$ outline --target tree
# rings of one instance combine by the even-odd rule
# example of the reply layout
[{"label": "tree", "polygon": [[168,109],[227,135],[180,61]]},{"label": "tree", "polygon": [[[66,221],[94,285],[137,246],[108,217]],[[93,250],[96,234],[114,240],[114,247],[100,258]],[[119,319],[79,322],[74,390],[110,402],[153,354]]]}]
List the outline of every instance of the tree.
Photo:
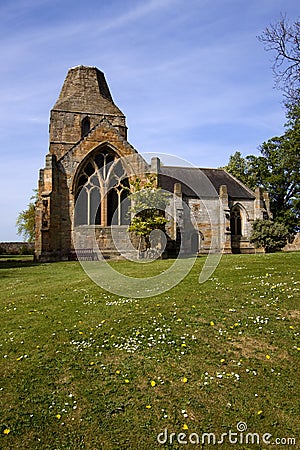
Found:
[{"label": "tree", "polygon": [[295,230],[299,225],[300,211],[299,207],[300,193],[300,156],[299,152],[300,148],[300,134],[289,131],[279,138],[273,138],[262,144],[261,151],[263,158],[260,158],[258,168],[257,168],[259,183],[269,192],[271,209],[276,220],[285,223],[291,232]]},{"label": "tree", "polygon": [[17,229],[17,234],[23,236],[27,242],[34,242],[35,238],[35,215],[37,196],[37,190],[35,190],[35,194],[31,198],[26,210],[19,213],[16,223]]},{"label": "tree", "polygon": [[253,224],[253,229],[252,234],[250,240],[257,248],[264,248],[267,253],[277,251],[282,249],[286,244],[288,239],[289,233],[288,229],[284,224],[272,221],[273,220],[265,220],[257,219]]},{"label": "tree", "polygon": [[291,234],[299,230],[300,216],[300,107],[295,105],[289,109],[287,115],[288,121],[286,125],[287,130],[282,136],[274,137],[263,143],[260,147],[261,156],[250,155],[245,158],[238,152],[231,156],[228,165],[224,167],[228,172],[234,175],[252,189],[259,186],[264,188],[269,193],[271,210],[273,214],[274,220],[284,223],[288,228]]},{"label": "tree", "polygon": [[129,212],[134,215],[129,226],[128,230],[135,233],[136,235],[140,237],[140,245],[141,247],[142,238],[144,242],[147,250],[151,246],[150,237],[151,232],[156,229],[164,230],[167,222],[164,212],[169,200],[169,195],[160,188],[155,187],[155,176],[149,175],[147,181],[143,181],[138,178],[131,182],[134,191],[131,197],[132,205]]},{"label": "tree", "polygon": [[228,164],[224,168],[228,172],[234,176],[243,183],[250,188],[254,190],[257,185],[257,179],[255,174],[252,169],[252,161],[250,157],[243,158],[241,153],[238,151],[231,155]]},{"label": "tree", "polygon": [[265,29],[263,33],[258,37],[259,41],[263,43],[267,51],[271,51],[275,53],[272,68],[275,80],[275,85],[282,90],[288,102],[292,104],[299,103],[300,95],[300,23],[299,19],[292,23],[287,20],[286,16],[281,16],[280,20],[276,23],[271,25]]},{"label": "tree", "polygon": [[286,101],[287,115],[288,121],[286,125],[287,129],[283,136],[272,138],[262,144],[260,148],[262,156],[258,157],[253,156],[247,157],[250,167],[249,171],[254,174],[257,179],[257,185],[263,186],[270,193],[271,209],[275,219],[286,224],[291,233],[299,230],[300,208],[300,91],[300,23],[299,19],[291,23],[287,20],[286,16],[281,16],[280,20],[266,28],[258,38],[264,45],[265,49],[274,53],[272,68],[276,87],[282,90]]}]

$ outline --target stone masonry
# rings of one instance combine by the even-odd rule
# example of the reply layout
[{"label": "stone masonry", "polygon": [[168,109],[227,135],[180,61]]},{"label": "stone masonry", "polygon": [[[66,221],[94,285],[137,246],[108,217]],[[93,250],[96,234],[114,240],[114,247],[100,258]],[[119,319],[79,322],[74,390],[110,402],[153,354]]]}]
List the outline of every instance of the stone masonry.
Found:
[{"label": "stone masonry", "polygon": [[[95,67],[77,66],[69,70],[57,101],[50,113],[49,151],[46,156],[45,167],[40,170],[38,188],[39,192],[36,213],[36,228],[35,259],[41,261],[67,260],[76,249],[72,238],[74,229],[86,248],[92,247],[88,237],[90,228],[95,230],[97,244],[107,257],[119,257],[111,236],[113,227],[125,231],[128,226],[128,216],[122,212],[116,213],[123,200],[131,191],[131,177],[134,170],[125,180],[115,173],[118,162],[129,157],[139,172],[148,173],[152,169],[127,140],[127,130],[125,114],[115,105],[103,73]],[[155,169],[157,184],[175,195],[170,206],[173,216],[167,227],[169,241],[174,243],[178,242],[178,228],[175,223],[182,220],[183,202],[192,213],[197,230],[195,235],[195,228],[187,234],[185,242],[187,253],[206,253],[212,250],[212,236],[218,235],[224,252],[251,252],[255,251],[249,240],[253,219],[270,217],[268,194],[259,189],[255,192],[251,191],[239,181],[221,169],[189,169],[160,166],[159,158],[153,158],[152,165]],[[205,186],[201,184],[204,178],[208,180],[214,190],[219,201],[219,207],[209,196],[205,197]],[[103,194],[103,188],[109,181],[109,176],[115,180],[112,192]],[[76,219],[75,205],[77,200],[82,202],[81,216]],[[188,187],[189,182],[198,186],[197,193]],[[184,183],[178,175],[178,170],[187,177]]]}]

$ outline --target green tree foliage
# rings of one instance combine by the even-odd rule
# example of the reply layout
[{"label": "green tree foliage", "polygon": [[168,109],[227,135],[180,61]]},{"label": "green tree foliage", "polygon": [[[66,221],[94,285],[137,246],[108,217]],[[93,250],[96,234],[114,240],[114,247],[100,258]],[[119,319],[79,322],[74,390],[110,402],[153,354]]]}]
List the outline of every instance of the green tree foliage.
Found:
[{"label": "green tree foliage", "polygon": [[271,209],[276,220],[285,223],[289,228],[292,231],[299,226],[300,212],[299,206],[300,194],[300,135],[298,131],[298,139],[295,134],[289,130],[285,135],[278,138],[273,138],[261,145],[261,152],[263,157],[259,158],[259,164],[256,169],[258,173],[259,183],[269,192],[271,204]]},{"label": "green tree foliage", "polygon": [[285,16],[281,16],[279,20],[267,27],[258,38],[264,45],[265,49],[273,54],[273,64],[272,68],[276,87],[282,90],[285,100],[288,121],[286,125],[286,131],[283,136],[271,138],[260,146],[261,156],[250,156],[246,157],[247,165],[245,172],[247,176],[246,184],[253,188],[250,182],[256,177],[256,184],[263,187],[269,192],[271,207],[275,220],[285,224],[291,233],[299,231],[300,207],[300,23],[299,18],[291,23]]},{"label": "green tree foliage", "polygon": [[252,161],[250,157],[243,158],[241,153],[238,151],[230,156],[228,164],[223,168],[228,172],[234,176],[248,187],[254,190],[258,186],[257,179],[255,172],[253,172],[252,167]]},{"label": "green tree foliage", "polygon": [[150,233],[156,229],[164,230],[167,221],[164,212],[169,200],[169,195],[161,190],[160,188],[155,187],[155,177],[150,175],[146,182],[138,178],[134,181],[131,182],[134,191],[131,197],[132,205],[130,209],[130,212],[133,216],[128,230],[143,238],[147,248],[150,248]]},{"label": "green tree foliage", "polygon": [[228,165],[224,167],[228,172],[234,175],[252,189],[258,186],[263,188],[269,192],[271,210],[276,221],[284,223],[288,228],[291,233],[299,230],[300,208],[300,107],[295,105],[289,108],[287,116],[286,132],[281,136],[272,138],[265,142],[260,147],[261,156],[250,155],[245,158],[238,152],[231,156]]},{"label": "green tree foliage", "polygon": [[258,248],[264,248],[267,253],[277,251],[283,248],[286,244],[288,239],[289,233],[288,229],[284,224],[272,221],[273,220],[265,220],[257,219],[253,224],[253,229],[250,241]]},{"label": "green tree foliage", "polygon": [[17,234],[24,237],[27,242],[34,242],[35,238],[35,213],[37,197],[37,192],[35,189],[35,194],[30,198],[30,202],[27,207],[27,209],[19,213],[16,223],[17,229]]}]

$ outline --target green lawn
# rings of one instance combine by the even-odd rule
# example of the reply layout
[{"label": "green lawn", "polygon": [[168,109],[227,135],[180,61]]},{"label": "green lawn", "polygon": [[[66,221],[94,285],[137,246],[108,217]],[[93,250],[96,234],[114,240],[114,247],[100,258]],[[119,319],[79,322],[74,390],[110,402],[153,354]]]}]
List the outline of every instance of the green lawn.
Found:
[{"label": "green lawn", "polygon": [[[271,447],[261,441],[265,433],[271,433],[270,443],[283,438],[278,448],[300,448],[299,418],[300,378],[299,302],[300,294],[300,252],[255,255],[225,255],[212,277],[204,284],[198,284],[198,277],[205,258],[199,258],[189,275],[173,289],[157,297],[142,299],[122,298],[106,292],[90,281],[77,262],[37,264],[30,260],[0,260],[1,339],[0,344],[1,372],[0,386],[1,406],[1,424],[0,449],[73,449],[121,449],[150,450],[162,448],[188,448],[259,449]],[[171,262],[162,260],[145,266],[119,262],[113,262],[114,269],[135,274],[142,269],[149,274],[165,270]],[[224,444],[208,445],[208,436],[204,436],[204,446],[200,443],[204,433],[215,433],[216,439],[221,440],[221,434],[237,432],[237,422],[247,423],[247,431],[239,423],[238,444],[234,444],[234,435],[224,437]],[[246,432],[259,434],[260,444],[245,443]],[[288,438],[296,438],[296,445],[288,444]],[[162,443],[167,432],[167,443]],[[182,444],[187,439],[194,443]]]}]

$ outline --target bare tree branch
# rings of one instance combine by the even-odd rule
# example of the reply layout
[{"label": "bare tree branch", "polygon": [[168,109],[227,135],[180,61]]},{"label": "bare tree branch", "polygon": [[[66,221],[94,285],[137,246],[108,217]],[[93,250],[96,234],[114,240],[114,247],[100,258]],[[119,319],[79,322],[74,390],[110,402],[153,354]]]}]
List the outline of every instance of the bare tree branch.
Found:
[{"label": "bare tree branch", "polygon": [[300,99],[300,21],[299,19],[292,23],[291,24],[283,14],[278,22],[267,27],[262,34],[258,36],[258,40],[263,43],[266,51],[274,52],[272,68],[276,87],[282,90],[288,101],[292,103],[298,103]]}]

